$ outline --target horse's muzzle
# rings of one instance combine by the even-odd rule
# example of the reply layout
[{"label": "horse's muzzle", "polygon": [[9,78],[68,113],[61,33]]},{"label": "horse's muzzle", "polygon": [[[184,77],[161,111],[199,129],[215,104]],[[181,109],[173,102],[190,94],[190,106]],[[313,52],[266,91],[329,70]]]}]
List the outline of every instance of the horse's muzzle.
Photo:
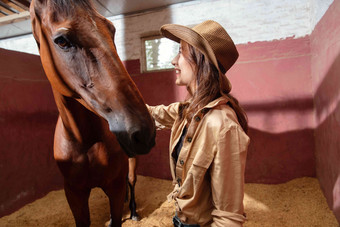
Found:
[{"label": "horse's muzzle", "polygon": [[137,155],[141,155],[149,153],[152,148],[154,147],[155,143],[155,129],[153,129],[150,133],[150,129],[147,128],[143,129],[139,129],[135,128],[129,132],[115,132],[117,138],[120,145],[129,157],[133,157]]}]

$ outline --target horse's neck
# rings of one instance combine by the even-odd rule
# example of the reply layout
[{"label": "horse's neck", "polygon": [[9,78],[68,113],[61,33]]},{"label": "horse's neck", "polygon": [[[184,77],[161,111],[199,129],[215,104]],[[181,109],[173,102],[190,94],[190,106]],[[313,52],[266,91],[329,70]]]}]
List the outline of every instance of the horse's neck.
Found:
[{"label": "horse's neck", "polygon": [[70,140],[75,140],[81,143],[87,142],[98,139],[99,133],[103,127],[102,123],[102,119],[87,109],[75,99],[61,95],[58,91],[53,90],[55,100],[63,126],[64,130],[65,136],[69,137]]}]

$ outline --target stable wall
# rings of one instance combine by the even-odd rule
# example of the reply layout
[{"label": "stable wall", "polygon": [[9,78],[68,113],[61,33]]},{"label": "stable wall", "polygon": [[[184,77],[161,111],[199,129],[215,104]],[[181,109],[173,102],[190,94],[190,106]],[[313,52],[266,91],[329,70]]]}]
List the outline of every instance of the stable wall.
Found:
[{"label": "stable wall", "polygon": [[234,93],[244,107],[248,115],[250,128],[249,133],[251,141],[248,152],[246,168],[246,182],[269,183],[281,183],[298,177],[309,176],[315,176],[314,140],[313,131],[314,120],[313,115],[313,104],[311,91],[310,68],[310,41],[308,36],[298,39],[288,38],[284,40],[256,43],[238,46],[240,54],[240,59],[231,71],[229,76],[234,87]]},{"label": "stable wall", "polygon": [[311,36],[312,61],[311,59],[314,100],[315,106],[316,125],[315,132],[316,164],[317,176],[328,203],[340,224],[340,131],[340,1],[336,0],[331,6],[317,26]]},{"label": "stable wall", "polygon": [[60,174],[56,167],[52,151],[54,131],[57,118],[57,110],[54,103],[50,86],[45,76],[38,56],[0,49],[0,157],[0,216],[11,213],[22,206],[43,196],[52,190],[60,188],[63,182]]}]

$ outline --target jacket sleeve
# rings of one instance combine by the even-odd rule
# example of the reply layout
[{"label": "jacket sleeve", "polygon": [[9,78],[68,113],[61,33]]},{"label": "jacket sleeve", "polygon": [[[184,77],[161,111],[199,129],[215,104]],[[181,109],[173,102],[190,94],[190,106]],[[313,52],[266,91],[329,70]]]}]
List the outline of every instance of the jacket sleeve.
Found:
[{"label": "jacket sleeve", "polygon": [[215,208],[212,212],[213,222],[211,226],[214,227],[222,227],[226,226],[231,227],[242,226],[242,225],[246,219],[244,215],[243,201],[244,193],[244,175],[247,149],[249,142],[249,138],[239,127],[234,125],[227,129],[221,131],[217,139],[216,152],[213,162],[210,169],[211,181],[211,186],[213,202]]},{"label": "jacket sleeve", "polygon": [[156,127],[158,130],[163,129],[171,129],[178,115],[179,102],[177,102],[171,104],[167,106],[163,105],[153,106],[146,105],[151,115],[154,119],[156,124]]}]

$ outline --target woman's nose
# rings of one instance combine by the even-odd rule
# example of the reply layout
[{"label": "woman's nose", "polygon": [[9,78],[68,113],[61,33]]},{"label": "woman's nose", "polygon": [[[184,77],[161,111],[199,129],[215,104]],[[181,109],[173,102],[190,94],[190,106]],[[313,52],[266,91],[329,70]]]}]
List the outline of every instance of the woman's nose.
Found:
[{"label": "woman's nose", "polygon": [[173,59],[171,63],[172,65],[176,66],[178,61],[179,54],[177,54]]}]

